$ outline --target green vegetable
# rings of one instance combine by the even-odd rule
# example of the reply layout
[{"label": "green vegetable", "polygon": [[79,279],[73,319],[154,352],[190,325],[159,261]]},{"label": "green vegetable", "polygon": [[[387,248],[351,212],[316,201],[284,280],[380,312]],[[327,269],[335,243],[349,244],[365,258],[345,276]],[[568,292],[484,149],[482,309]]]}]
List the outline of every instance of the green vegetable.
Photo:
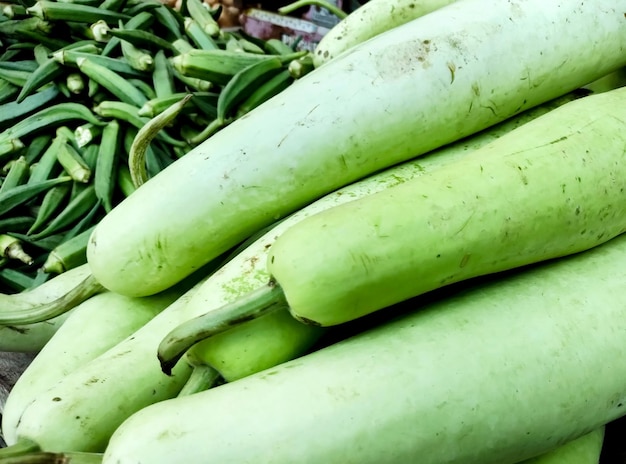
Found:
[{"label": "green vegetable", "polygon": [[342,323],[411,297],[457,281],[582,251],[605,242],[626,230],[626,204],[622,201],[626,183],[626,162],[623,141],[615,136],[626,131],[626,87],[568,103],[502,137],[464,159],[417,180],[315,216],[293,227],[279,238],[270,251],[268,271],[283,290],[293,315],[304,321],[325,326]]},{"label": "green vegetable", "polygon": [[270,249],[267,261],[268,282],[237,301],[194,321],[185,322],[166,337],[159,355],[166,366],[193,343],[233,325],[235,320],[246,320],[280,308],[288,308],[294,317],[305,323],[322,326],[339,325],[410,298],[456,282],[582,251],[601,244],[626,231],[626,204],[622,201],[626,183],[625,143],[614,135],[623,131],[626,118],[626,87],[570,102],[510,132],[457,161],[394,187],[313,215],[295,224],[278,237]]},{"label": "green vegetable", "polygon": [[9,443],[16,442],[15,429],[26,406],[42,392],[69,374],[114,346],[132,334],[180,296],[184,292],[174,289],[152,297],[142,298],[129,298],[110,292],[103,292],[90,298],[74,308],[70,315],[37,355],[29,366],[21,375],[7,398],[2,415],[2,429],[5,440]]},{"label": "green vegetable", "polygon": [[[102,451],[110,436],[117,426],[132,413],[156,401],[176,396],[183,387],[191,373],[190,367],[182,364],[175,369],[172,377],[164,376],[160,369],[155,354],[159,341],[167,330],[178,322],[185,303],[194,291],[194,285],[206,278],[222,260],[217,260],[181,283],[181,287],[190,289],[169,306],[132,334],[110,349],[51,384],[27,405],[12,435],[15,439],[7,443],[13,446],[31,438],[45,451],[63,452],[74,451]],[[63,398],[58,402],[53,398]],[[60,277],[74,270],[59,275]]]},{"label": "green vegetable", "polygon": [[[468,0],[451,5],[373,38],[353,51],[312,72],[180,158],[123,201],[98,224],[88,248],[88,260],[97,279],[110,290],[129,295],[146,295],[162,290],[263,227],[335,189],[375,172],[481,130],[517,113],[576,88],[624,64],[626,56],[618,51],[626,46],[626,31],[621,4],[598,8],[598,0],[577,4],[562,0],[548,3],[538,0],[524,2],[511,21],[510,4],[494,0]],[[174,62],[192,51],[174,57]]]},{"label": "green vegetable", "polygon": [[[173,378],[163,377],[158,365],[145,361],[153,357],[162,337],[177,324],[235,299],[266,280],[268,276],[264,263],[270,245],[279,234],[295,222],[322,209],[397,184],[435,169],[466,155],[477,146],[482,145],[557,105],[576,97],[572,94],[562,99],[534,109],[467,140],[441,150],[439,154],[410,162],[330,195],[280,223],[248,245],[232,259],[135,334],[133,338],[122,343],[81,371],[68,376],[53,394],[65,398],[64,404],[41,402],[37,421],[42,428],[35,438],[42,443],[54,443],[61,449],[98,449],[117,425],[137,409],[153,402],[154,394],[160,399],[170,398],[184,391],[191,381],[190,370],[185,362],[175,367]],[[223,378],[230,381],[246,376],[300,355],[307,351],[324,331],[298,323],[284,310],[237,327],[228,333],[199,344],[185,360],[195,367],[210,365],[220,372]],[[90,412],[101,403],[107,404],[110,411],[116,411],[100,423],[101,414]],[[102,384],[93,384],[87,389],[82,388],[87,379],[95,375],[102,379]],[[123,393],[130,389],[134,392],[132,399]],[[91,420],[75,420],[76,413]],[[57,435],[63,429],[61,441]]]},{"label": "green vegetable", "polygon": [[457,0],[370,0],[353,11],[348,16],[332,27],[330,31],[324,35],[317,45],[313,53],[313,65],[318,67],[355,46],[375,36],[432,12]]},{"label": "green vegetable", "polygon": [[604,441],[605,430],[605,426],[603,425],[596,429],[548,452],[533,458],[524,461],[519,464],[598,464],[600,461],[601,453]]},{"label": "green vegetable", "polygon": [[468,287],[432,295],[430,304],[418,299],[406,303],[404,316],[378,326],[300,358],[210,390],[149,405],[129,418],[115,431],[104,454],[103,464],[186,462],[208,464],[377,463],[465,464],[514,463],[541,454],[624,415],[626,408],[624,388],[626,345],[626,234],[589,251],[473,283]]},{"label": "green vegetable", "polygon": [[[31,286],[20,293],[7,295],[0,294],[5,303],[2,307],[0,313],[0,325],[6,325],[16,326],[35,323],[54,318],[70,310],[92,296],[103,291],[103,287],[89,274],[74,287],[67,290],[56,298],[50,298],[37,292],[38,288]],[[83,269],[82,265],[74,269]],[[52,279],[48,282],[57,282]]]}]

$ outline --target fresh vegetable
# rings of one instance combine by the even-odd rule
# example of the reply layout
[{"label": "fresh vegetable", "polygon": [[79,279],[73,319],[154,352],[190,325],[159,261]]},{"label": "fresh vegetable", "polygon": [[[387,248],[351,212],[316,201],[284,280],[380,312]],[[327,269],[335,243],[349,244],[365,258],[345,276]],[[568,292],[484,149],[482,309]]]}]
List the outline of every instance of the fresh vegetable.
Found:
[{"label": "fresh vegetable", "polygon": [[[39,392],[25,407],[19,417],[13,416],[10,427],[16,426],[6,441],[15,451],[34,441],[35,448],[47,452],[102,451],[113,431],[129,415],[149,404],[176,396],[187,381],[191,373],[190,367],[182,364],[175,369],[171,377],[163,375],[155,354],[159,342],[166,331],[180,321],[182,309],[199,284],[222,263],[223,259],[217,259],[210,263],[176,286],[189,289],[152,319],[111,348],[63,376],[53,380],[54,373],[49,371],[51,382],[43,389],[44,380],[37,388]],[[97,324],[91,329],[95,332],[102,332],[104,344],[109,337],[103,334],[110,329]],[[75,347],[75,343],[65,337],[65,343]],[[5,455],[0,449],[0,459]]]},{"label": "fresh vegetable", "polygon": [[22,325],[46,320],[58,316],[105,289],[94,279],[86,263],[45,282],[39,286],[24,292],[12,294],[0,294],[2,305],[0,309],[0,324],[7,326]]},{"label": "fresh vegetable", "polygon": [[469,283],[430,296],[431,304],[420,304],[421,298],[404,303],[405,315],[285,364],[206,391],[153,404],[134,414],[115,431],[104,454],[103,463],[127,464],[174,462],[235,464],[420,462],[424,464],[457,463],[515,463],[548,451],[624,415],[626,366],[622,361],[626,353],[626,271],[623,265],[626,254],[626,234],[589,251]]},{"label": "fresh vegetable", "polygon": [[353,11],[334,26],[325,34],[317,45],[313,53],[313,65],[318,67],[353,47],[377,35],[425,15],[457,0],[370,0]]},{"label": "fresh vegetable", "polygon": [[132,298],[109,292],[104,292],[94,296],[74,308],[72,313],[33,360],[29,366],[21,375],[8,396],[2,415],[2,430],[7,443],[16,442],[15,430],[24,409],[36,396],[87,362],[103,353],[133,333],[146,323],[183,293],[182,289],[172,289],[161,294],[143,298]]},{"label": "fresh vegetable", "polygon": [[233,303],[182,324],[167,335],[159,349],[159,356],[166,369],[194,343],[232,326],[228,321],[249,319],[280,308],[287,308],[295,318],[308,324],[330,326],[347,322],[407,299],[456,282],[582,251],[601,244],[626,231],[626,204],[623,200],[626,181],[624,142],[615,136],[626,131],[626,87],[570,102],[517,128],[457,161],[381,192],[319,212],[293,225],[278,237],[269,250],[266,269],[270,277],[266,283]]},{"label": "fresh vegetable", "polygon": [[57,317],[36,323],[32,323],[21,325],[0,325],[0,351],[9,352],[37,353],[43,348],[70,315],[72,310],[68,310]]},{"label": "fresh vegetable", "polygon": [[581,251],[602,243],[626,231],[626,204],[622,201],[626,180],[624,142],[616,136],[626,131],[626,87],[571,102],[513,131],[460,161],[414,181],[318,215],[296,225],[280,237],[273,246],[268,259],[268,271],[284,292],[292,313],[301,320],[320,325],[338,324],[438,287],[464,279]]},{"label": "fresh vegetable", "polygon": [[605,433],[605,426],[603,425],[588,433],[537,457],[531,458],[519,464],[599,464]]},{"label": "fresh vegetable", "polygon": [[[246,296],[250,291],[263,285],[270,278],[266,265],[267,257],[276,239],[289,228],[308,217],[330,208],[368,196],[419,177],[462,158],[478,148],[560,105],[577,97],[579,93],[575,92],[527,111],[502,123],[473,136],[440,149],[425,156],[388,169],[342,188],[308,205],[271,228],[203,283],[187,304],[185,311],[188,320]],[[233,381],[303,354],[324,331],[297,323],[285,309],[264,317],[233,327],[226,332],[198,343],[188,351],[186,361],[195,366],[208,365],[217,370],[226,381]],[[177,357],[171,361],[163,359],[162,368],[168,373]]]},{"label": "fresh vegetable", "polygon": [[162,290],[263,227],[331,191],[381,169],[416,156],[473,133],[591,81],[624,64],[626,56],[618,51],[626,47],[626,23],[621,2],[598,0],[579,3],[530,0],[512,6],[504,1],[468,0],[450,5],[358,45],[353,51],[313,71],[174,162],[121,203],[98,224],[88,247],[88,261],[97,279],[110,290],[129,295],[147,295]]},{"label": "fresh vegetable", "polygon": [[[23,417],[19,426],[23,435],[34,439],[46,449],[65,450],[98,450],[119,423],[139,408],[153,402],[154,391],[160,399],[176,397],[193,380],[185,363],[175,367],[173,379],[164,379],[157,362],[153,364],[145,360],[154,359],[158,343],[167,332],[181,322],[235,299],[261,283],[267,278],[265,263],[269,244],[291,224],[314,212],[396,184],[417,176],[464,156],[476,147],[482,145],[556,106],[577,97],[577,92],[540,106],[489,130],[431,155],[392,169],[353,186],[342,189],[280,223],[246,247],[190,293],[157,316],[133,336],[79,370],[69,375],[29,407],[35,408],[28,420]],[[235,380],[305,353],[324,331],[298,323],[285,311],[237,327],[228,333],[208,341],[191,352],[187,360],[195,369],[207,364],[217,369],[226,381]],[[84,388],[86,380],[95,376],[103,381]],[[108,409],[101,424],[102,415],[93,409],[105,404]],[[51,401],[55,396],[64,398],[63,403]],[[75,418],[76,413],[91,420],[79,420]],[[126,393],[129,389],[133,391],[132,399]],[[61,424],[64,433],[59,435]]]},{"label": "fresh vegetable", "polygon": [[[50,250],[94,225],[129,193],[125,182],[127,169],[136,182],[150,178],[189,150],[191,146],[240,116],[239,105],[254,86],[265,84],[265,78],[257,72],[258,79],[237,75],[238,85],[221,97],[220,110],[228,112],[227,119],[217,118],[219,97],[235,73],[218,83],[192,78],[174,69],[173,58],[180,53],[180,43],[188,44],[186,52],[199,50],[189,43],[184,23],[190,13],[206,26],[210,13],[199,0],[177,12],[155,0],[87,2],[44,1],[24,5],[6,4],[7,8],[19,7],[21,12],[10,19],[0,16],[0,41],[3,51],[0,55],[0,158],[5,162],[0,178],[0,192],[21,200],[7,209],[0,206],[0,219],[10,229],[1,231],[19,235],[33,258],[33,265],[26,266],[13,262],[6,263],[1,273],[25,276],[24,283],[39,284],[43,280],[36,277]],[[218,35],[212,30],[210,50],[218,60],[223,56],[247,56],[254,49],[256,58],[279,64],[280,70],[287,69],[289,61],[305,52],[277,57],[244,38],[242,32],[218,30]],[[35,180],[60,182],[61,177],[69,183],[82,183],[96,187],[87,190],[79,205],[74,205],[63,220],[54,224],[54,234],[48,228],[44,238],[55,235],[56,243],[40,247],[43,236],[35,234],[45,229],[61,207],[67,206],[66,189],[50,187],[49,183],[35,186]],[[164,98],[174,94],[191,95],[180,112],[163,113],[170,105],[163,106]],[[25,197],[22,175],[30,169],[35,173],[26,180],[31,197]],[[266,99],[285,88],[277,85],[266,87]],[[33,223],[24,226],[22,222],[7,224],[14,217],[33,218]],[[1,281],[0,292],[14,291],[21,287]],[[195,86],[200,84],[211,87],[211,96],[201,95]],[[138,138],[135,147],[143,147],[145,155],[137,156],[141,150],[131,150],[133,137]],[[235,53],[229,44],[237,42],[246,53]],[[247,112],[262,100],[245,101]],[[1,175],[13,165],[10,175]]]}]

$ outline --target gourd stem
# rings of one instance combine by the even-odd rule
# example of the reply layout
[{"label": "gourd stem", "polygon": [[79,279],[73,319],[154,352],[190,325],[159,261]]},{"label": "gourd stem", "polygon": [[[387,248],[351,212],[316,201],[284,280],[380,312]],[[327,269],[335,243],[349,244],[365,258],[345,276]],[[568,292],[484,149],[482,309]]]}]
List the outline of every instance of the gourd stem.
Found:
[{"label": "gourd stem", "polygon": [[9,446],[4,448],[0,448],[0,458],[4,463],[6,459],[17,457],[36,452],[39,452],[40,450],[39,446],[34,442],[30,440],[26,439],[21,439],[13,444]]},{"label": "gourd stem", "polygon": [[179,397],[186,396],[210,389],[217,385],[221,379],[221,376],[217,370],[207,365],[194,365],[190,376],[177,396]]},{"label": "gourd stem", "polygon": [[104,287],[97,281],[93,275],[89,275],[75,287],[64,295],[50,302],[36,305],[30,308],[3,306],[0,310],[0,325],[25,325],[45,321],[58,316],[68,311],[97,293],[104,291]]},{"label": "gourd stem", "polygon": [[288,307],[282,288],[271,280],[268,284],[231,303],[210,311],[202,315],[182,323],[169,332],[160,343],[158,349],[158,358],[163,372],[170,376],[172,369],[189,348],[198,342],[228,330],[244,322],[255,319],[274,311]]}]

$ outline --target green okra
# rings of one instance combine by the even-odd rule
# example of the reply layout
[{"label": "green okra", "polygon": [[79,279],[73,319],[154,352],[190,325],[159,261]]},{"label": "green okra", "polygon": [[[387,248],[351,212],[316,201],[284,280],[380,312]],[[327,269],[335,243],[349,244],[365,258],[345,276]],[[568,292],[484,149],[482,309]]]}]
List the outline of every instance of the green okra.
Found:
[{"label": "green okra", "polygon": [[172,70],[171,66],[163,50],[158,50],[154,55],[154,68],[152,72],[152,86],[154,90],[156,98],[164,98],[173,95],[176,91]]},{"label": "green okra", "polygon": [[82,155],[85,162],[89,168],[93,172],[96,168],[97,160],[99,149],[99,143],[90,143],[83,148]]},{"label": "green okra", "polygon": [[[28,96],[44,85],[54,81],[65,72],[62,66],[52,58],[48,58],[31,73],[26,80],[16,100],[18,103],[23,101]],[[58,89],[54,90],[58,93]]]},{"label": "green okra", "polygon": [[124,77],[129,77],[145,78],[145,73],[134,68],[123,58],[116,58],[100,54],[96,54],[78,50],[60,50],[52,54],[52,58],[59,63],[66,65],[76,65],[76,60],[79,58],[87,58],[115,72]]},{"label": "green okra", "polygon": [[0,105],[10,100],[19,93],[20,87],[13,84],[5,80],[0,78]]},{"label": "green okra", "polygon": [[130,196],[136,189],[131,177],[129,169],[127,165],[120,165],[117,172],[116,181],[116,185],[124,197]]},{"label": "green okra", "polygon": [[[176,92],[164,97],[159,97],[152,99],[147,102],[139,109],[138,114],[139,116],[151,118],[156,116],[174,104],[182,100],[190,92]],[[203,98],[215,100],[215,104],[217,101],[217,94],[210,92],[194,92],[189,102],[193,104],[194,100]]]},{"label": "green okra", "polygon": [[89,238],[95,226],[94,225],[68,240],[65,240],[52,250],[51,250],[41,268],[44,272],[49,273],[59,274],[68,270],[79,266],[87,262],[86,251]]},{"label": "green okra", "polygon": [[91,183],[79,193],[64,207],[62,211],[49,222],[44,229],[30,236],[32,240],[37,240],[53,234],[73,225],[81,219],[90,210],[94,207],[98,200],[95,194],[95,189]]},{"label": "green okra", "polygon": [[146,80],[139,79],[135,78],[131,78],[127,80],[142,92],[147,99],[151,99],[156,98],[155,90],[150,83]]},{"label": "green okra", "polygon": [[0,233],[19,233],[26,232],[31,225],[33,224],[34,218],[31,216],[20,215],[22,216],[11,215],[4,218],[0,218]]},{"label": "green okra", "polygon": [[52,139],[52,134],[45,132],[39,134],[32,138],[30,143],[26,150],[24,155],[28,163],[32,164],[36,162],[49,145]]},{"label": "green okra", "polygon": [[31,72],[19,69],[13,69],[0,67],[0,78],[5,80],[19,87],[23,87],[25,84]]},{"label": "green okra", "polygon": [[152,13],[160,25],[164,27],[171,36],[173,40],[181,39],[184,33],[182,28],[184,28],[182,15],[172,8],[164,4],[161,5],[161,6],[153,10]]},{"label": "green okra", "polygon": [[87,145],[91,143],[95,139],[100,136],[103,131],[103,127],[95,125],[91,123],[86,123],[78,126],[74,129],[74,137],[79,148],[82,148]]},{"label": "green okra", "polygon": [[[119,101],[103,101],[94,108],[95,113],[105,118],[109,118],[118,119],[126,122],[138,129],[141,129],[149,120],[149,118],[144,118],[138,115],[139,108],[130,104]],[[161,131],[157,134],[157,138],[173,146],[180,146],[182,147],[188,145],[183,141],[177,140],[170,136],[165,131]]]},{"label": "green okra", "polygon": [[88,58],[81,57],[76,59],[76,63],[80,70],[90,78],[97,82],[104,88],[123,102],[141,107],[148,99],[139,89],[129,82],[123,77],[114,71],[103,66]]},{"label": "green okra", "polygon": [[58,134],[47,147],[37,162],[32,165],[30,175],[27,183],[32,184],[40,182],[48,179],[59,169],[60,165],[58,164],[57,153],[63,144],[67,142],[67,137],[63,134]]},{"label": "green okra", "polygon": [[243,101],[237,106],[236,117],[238,118],[242,116],[288,87],[291,85],[294,79],[288,69],[284,69],[259,86]]},{"label": "green okra", "polygon": [[0,256],[12,260],[17,260],[25,264],[29,265],[33,264],[34,260],[29,254],[25,252],[22,246],[22,242],[19,238],[6,234],[0,234]]},{"label": "green okra", "polygon": [[134,69],[141,72],[151,72],[154,67],[154,59],[152,54],[130,42],[129,41],[120,39],[120,45],[123,57],[124,57],[126,62]]},{"label": "green okra", "polygon": [[27,59],[24,60],[0,61],[0,69],[22,71],[29,72],[33,72],[38,66],[36,59]]},{"label": "green okra", "polygon": [[66,77],[66,85],[68,89],[72,94],[77,95],[81,94],[85,89],[87,85],[86,84],[84,76],[80,73],[76,72],[72,72],[74,73],[69,73]]},{"label": "green okra", "polygon": [[27,116],[35,111],[44,108],[56,99],[59,94],[59,90],[53,86],[49,87],[33,94],[23,99],[19,102],[15,101],[0,105],[0,128],[9,126],[9,124]]},{"label": "green okra", "polygon": [[164,39],[153,33],[145,30],[139,29],[117,28],[113,28],[110,32],[111,35],[132,44],[136,47],[152,50],[167,50],[171,53],[178,53],[176,48],[168,40]]},{"label": "green okra", "polygon": [[42,130],[52,126],[57,127],[68,121],[75,120],[82,120],[86,122],[91,122],[95,124],[103,124],[89,108],[81,103],[71,102],[62,102],[44,108],[29,116],[23,119],[8,129],[0,133],[0,142],[16,138],[21,138],[34,132]]},{"label": "green okra", "polygon": [[7,286],[15,292],[18,293],[22,292],[29,288],[31,288],[33,284],[33,278],[29,276],[25,273],[9,267],[5,267],[0,270],[0,280],[3,284]]},{"label": "green okra", "polygon": [[35,218],[26,232],[28,235],[32,235],[39,230],[49,221],[51,217],[61,209],[66,203],[71,190],[71,183],[67,182],[53,187],[48,190],[43,197],[40,204]]},{"label": "green okra", "polygon": [[[154,23],[155,19],[151,13],[147,11],[143,11],[135,15],[130,19],[123,24],[123,28],[134,29],[147,29]],[[106,45],[102,51],[102,55],[106,56],[110,56],[113,51],[120,45],[120,40],[116,37],[112,37]]]},{"label": "green okra", "polygon": [[98,9],[99,8],[112,11],[121,12],[124,8],[127,2],[127,0],[104,0],[98,5]]},{"label": "green okra", "polygon": [[148,174],[146,170],[146,153],[149,146],[153,139],[169,124],[175,119],[191,97],[191,94],[187,94],[180,100],[158,115],[146,122],[146,124],[140,128],[130,148],[128,163],[133,182],[137,188],[148,180]]},{"label": "green okra", "polygon": [[57,159],[59,163],[64,169],[65,172],[74,180],[81,183],[87,183],[91,178],[92,173],[91,171],[79,152],[68,142],[62,144],[57,153]]},{"label": "green okra", "polygon": [[29,171],[30,167],[29,164],[24,156],[21,156],[12,161],[8,171],[0,186],[0,195],[5,192],[7,192],[13,188],[25,183],[29,176]]},{"label": "green okra", "polygon": [[207,35],[214,38],[219,36],[221,29],[217,21],[208,9],[206,4],[201,0],[186,0],[185,6],[189,15]]},{"label": "green okra", "polygon": [[217,50],[219,47],[215,40],[210,35],[206,33],[198,22],[189,17],[185,17],[184,22],[184,26],[185,34],[198,49],[205,50]]},{"label": "green okra", "polygon": [[0,140],[0,157],[5,155],[14,153],[24,148],[24,144],[21,140],[17,138],[5,140]]},{"label": "green okra", "polygon": [[114,120],[104,128],[97,156],[94,183],[96,197],[101,201],[106,212],[112,211],[113,206],[113,195],[116,178],[117,167],[119,159],[117,155],[120,142],[120,125],[118,121]]},{"label": "green okra", "polygon": [[82,5],[75,3],[67,3],[63,4],[57,1],[39,0],[32,6],[26,9],[29,14],[47,21],[76,21],[88,23],[94,23],[99,20],[103,20],[111,24],[115,24],[120,20],[127,20],[131,17],[126,14],[89,5]]},{"label": "green okra", "polygon": [[57,185],[71,181],[70,176],[65,176],[54,179],[51,179],[33,183],[28,183],[20,185],[0,194],[0,216],[23,204],[30,200],[39,194]]}]

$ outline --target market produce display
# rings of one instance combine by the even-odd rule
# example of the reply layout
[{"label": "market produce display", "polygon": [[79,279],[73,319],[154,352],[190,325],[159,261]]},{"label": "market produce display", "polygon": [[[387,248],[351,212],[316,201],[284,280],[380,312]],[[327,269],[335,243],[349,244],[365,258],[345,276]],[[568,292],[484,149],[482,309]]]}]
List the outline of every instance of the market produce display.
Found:
[{"label": "market produce display", "polygon": [[86,262],[86,244],[95,224],[119,202],[147,180],[209,136],[291,84],[295,74],[289,70],[289,63],[306,55],[276,41],[261,42],[236,31],[223,31],[214,18],[220,12],[205,9],[200,0],[187,0],[179,11],[152,0],[92,2],[45,1],[28,3],[4,3],[0,23],[0,39],[4,52],[0,58],[0,154],[4,176],[0,189],[0,231],[13,241],[0,241],[3,264],[0,274],[4,292],[20,291],[37,286],[54,275]]},{"label": "market produce display", "polygon": [[[172,6],[153,0],[41,1],[4,4],[0,18],[0,157],[6,164],[0,187],[1,280],[0,350],[35,356],[9,393],[2,412],[0,462],[142,463],[323,463],[600,464],[614,423],[626,417],[625,335],[626,177],[626,0],[553,1],[531,0],[371,1],[346,16],[332,4],[327,7],[343,18],[311,52],[220,27],[220,5],[184,0]],[[279,10],[287,14],[307,3],[300,1]]]}]

